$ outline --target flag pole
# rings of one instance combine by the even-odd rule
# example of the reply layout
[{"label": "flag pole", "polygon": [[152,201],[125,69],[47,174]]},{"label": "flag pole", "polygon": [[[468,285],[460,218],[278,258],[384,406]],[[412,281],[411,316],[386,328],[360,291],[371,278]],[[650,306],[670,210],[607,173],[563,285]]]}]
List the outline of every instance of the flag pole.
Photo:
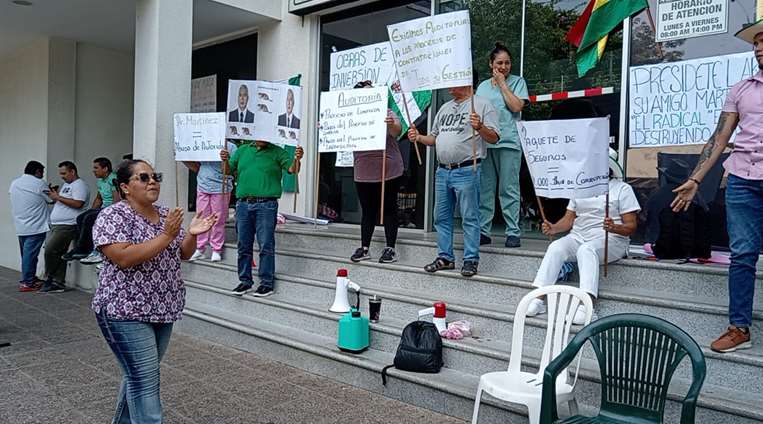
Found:
[{"label": "flag pole", "polygon": [[[226,193],[227,183],[227,172],[223,161],[221,161],[221,170],[223,175],[222,178],[222,193],[223,197],[224,197]],[[228,152],[227,145],[227,140],[225,140],[223,144],[224,144],[223,151],[224,149],[227,153]]]},{"label": "flag pole", "polygon": [[176,207],[179,207],[179,199],[180,201],[179,194],[179,187],[180,171],[179,166],[177,161],[175,161],[176,166],[175,167],[175,178],[176,176],[175,183],[176,204]]},{"label": "flag pole", "polygon": [[[401,92],[404,108],[406,114],[406,118],[408,121],[409,127],[413,126],[413,122],[411,120],[408,107],[407,102],[404,91],[400,90],[400,94]],[[416,153],[418,164],[420,167],[422,164],[422,162],[420,154],[418,147],[417,141],[414,140],[413,145],[414,143],[414,149]]]},{"label": "flag pole", "polygon": [[[476,138],[477,132],[472,126],[472,155],[473,169],[473,173],[476,173],[477,165],[477,143]],[[471,106],[471,113],[473,114],[475,113],[474,98],[474,89],[472,85],[471,90],[471,96],[470,100]]]},{"label": "flag pole", "polygon": [[[294,194],[293,203],[293,213],[296,214],[297,200],[298,195],[299,191],[299,173],[294,174],[295,182]],[[296,149],[295,151],[295,156],[296,154]],[[299,144],[296,146],[299,147]]]},{"label": "flag pole", "polygon": [[317,159],[315,169],[315,173],[314,177],[315,183],[314,190],[316,204],[313,206],[315,207],[314,211],[315,211],[314,230],[317,229],[317,225],[319,210],[320,194],[319,189],[320,191],[319,179],[320,173],[321,153],[318,151],[316,154]]}]

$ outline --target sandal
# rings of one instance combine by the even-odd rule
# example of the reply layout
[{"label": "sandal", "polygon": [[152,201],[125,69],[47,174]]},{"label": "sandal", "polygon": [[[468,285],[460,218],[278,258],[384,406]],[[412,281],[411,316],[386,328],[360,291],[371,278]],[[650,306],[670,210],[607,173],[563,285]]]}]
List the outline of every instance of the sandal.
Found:
[{"label": "sandal", "polygon": [[452,262],[440,257],[439,256],[436,260],[424,267],[425,271],[432,273],[442,270],[453,269],[455,268],[454,262]]},{"label": "sandal", "polygon": [[474,261],[465,261],[461,270],[461,275],[467,277],[471,277],[477,274],[478,263]]}]

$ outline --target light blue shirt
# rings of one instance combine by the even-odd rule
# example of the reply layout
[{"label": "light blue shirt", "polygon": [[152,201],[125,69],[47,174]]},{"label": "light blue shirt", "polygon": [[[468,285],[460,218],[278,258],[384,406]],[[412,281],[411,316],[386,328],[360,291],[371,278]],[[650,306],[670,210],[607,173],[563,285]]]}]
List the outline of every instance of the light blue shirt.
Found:
[{"label": "light blue shirt", "polygon": [[[501,137],[498,143],[494,144],[488,144],[488,148],[509,148],[517,150],[521,149],[519,141],[518,131],[516,125],[516,121],[519,120],[520,114],[511,112],[505,102],[499,87],[492,85],[492,78],[482,82],[477,89],[476,94],[486,99],[491,103],[498,113],[500,132]],[[507,84],[510,90],[519,98],[523,100],[529,100],[528,92],[526,83],[523,78],[510,74],[507,80]]]},{"label": "light blue shirt", "polygon": [[[216,162],[200,162],[200,167],[197,176],[197,191],[210,194],[218,194],[222,193],[222,187],[223,175],[220,161]],[[233,188],[233,176],[227,175],[226,193],[231,193]],[[237,148],[235,144],[227,141],[227,147],[229,152],[232,157]]]}]

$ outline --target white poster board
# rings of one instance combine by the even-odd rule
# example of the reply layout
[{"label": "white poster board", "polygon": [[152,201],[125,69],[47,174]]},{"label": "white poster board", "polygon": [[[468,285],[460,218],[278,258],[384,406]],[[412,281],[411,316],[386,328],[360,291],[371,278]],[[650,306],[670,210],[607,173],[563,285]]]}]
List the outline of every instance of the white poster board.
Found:
[{"label": "white poster board", "polygon": [[758,66],[752,52],[742,53],[645,66],[631,67],[629,81],[629,148],[635,148],[680,145],[703,144],[712,135],[729,89],[736,83],[758,72]]},{"label": "white poster board", "polygon": [[697,1],[675,0],[658,0],[656,22],[656,41],[660,42],[697,37],[716,34],[728,32],[728,19],[729,7],[728,0],[707,0]]},{"label": "white poster board", "polygon": [[320,125],[319,132],[319,152],[325,152],[383,150],[386,146],[386,124],[388,91],[387,87],[375,87],[358,89],[322,92],[320,97],[319,118]]},{"label": "white poster board", "polygon": [[[398,80],[397,73],[392,55],[392,51],[389,41],[383,42],[331,53],[330,58],[330,91],[348,89],[352,89],[357,82],[361,81],[370,80],[374,86],[383,86],[392,87]],[[391,90],[393,100],[401,112],[407,111],[403,101],[405,99],[410,120],[414,122],[420,117],[423,112],[419,107],[413,95],[409,92],[404,95],[401,91]],[[337,152],[335,167],[353,167],[353,158],[351,152]],[[400,118],[409,125],[408,117],[404,112]]]},{"label": "white poster board", "polygon": [[608,158],[609,146],[609,117],[603,118],[538,121],[518,121],[517,125],[523,150],[537,195],[548,198],[587,198],[607,193],[608,188],[609,172]]},{"label": "white poster board", "polygon": [[472,68],[470,20],[468,10],[448,13],[426,17],[387,26],[393,54],[400,80],[400,84],[403,91],[429,90],[461,86],[469,86],[473,85]]},{"label": "white poster board", "polygon": [[174,113],[174,135],[175,161],[220,161],[219,153],[225,146],[225,131],[226,121],[225,113]]},{"label": "white poster board", "polygon": [[249,140],[263,140],[278,144],[295,146],[299,144],[301,127],[301,107],[302,89],[298,86],[294,86],[281,82],[273,82],[250,80],[229,80],[228,91],[226,137],[231,138]]},{"label": "white poster board", "polygon": [[191,80],[191,101],[190,112],[194,113],[215,112],[217,111],[217,79],[216,74],[203,77],[197,78]]}]

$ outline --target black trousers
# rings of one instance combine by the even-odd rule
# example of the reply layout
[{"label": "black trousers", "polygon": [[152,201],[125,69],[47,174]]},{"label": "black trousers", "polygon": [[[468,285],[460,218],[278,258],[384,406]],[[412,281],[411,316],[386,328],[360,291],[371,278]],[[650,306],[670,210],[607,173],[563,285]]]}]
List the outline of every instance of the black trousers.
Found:
[{"label": "black trousers", "polygon": [[74,249],[78,253],[89,253],[94,250],[94,246],[92,236],[92,231],[98,215],[101,209],[90,209],[77,216],[77,229],[78,233]]},{"label": "black trousers", "polygon": [[[381,205],[381,182],[355,182],[356,188],[360,202],[362,211],[361,226],[361,241],[363,247],[369,247],[375,227],[379,220],[379,216]],[[401,182],[402,176],[394,179],[386,181],[385,188],[384,213],[384,226],[386,242],[387,247],[395,247],[398,231],[398,216],[397,197]]]}]

